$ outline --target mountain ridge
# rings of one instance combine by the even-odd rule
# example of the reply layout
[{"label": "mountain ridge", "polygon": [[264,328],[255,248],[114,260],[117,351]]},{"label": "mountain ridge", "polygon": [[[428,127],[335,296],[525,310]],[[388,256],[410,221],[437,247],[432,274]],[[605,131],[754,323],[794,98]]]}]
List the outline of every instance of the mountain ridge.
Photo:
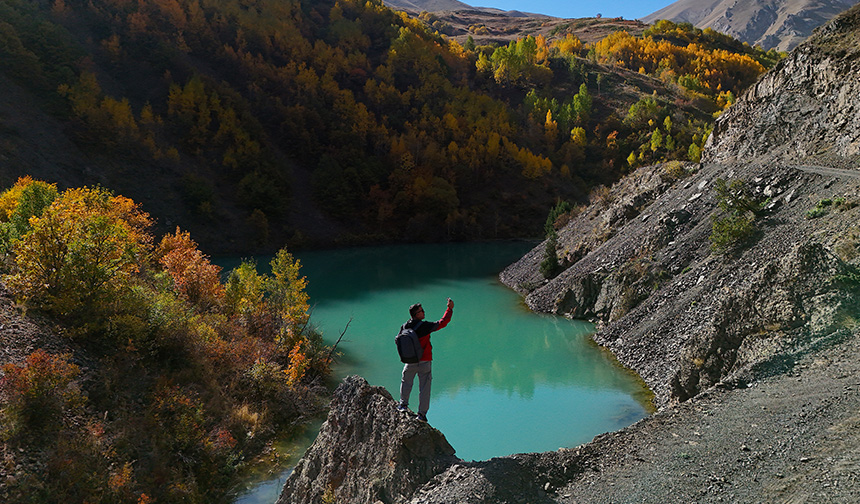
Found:
[{"label": "mountain ridge", "polygon": [[688,22],[700,28],[710,28],[730,35],[753,46],[758,45],[765,49],[791,50],[808,37],[815,29],[856,3],[852,0],[679,0],[672,4],[640,19],[647,23],[652,23],[660,19],[665,19],[677,22]]},{"label": "mountain ridge", "polygon": [[[636,20],[648,25],[662,19],[679,23],[688,22],[701,29],[710,28],[766,50],[790,51],[809,36],[817,28],[856,3],[852,0],[679,0],[674,3]],[[454,14],[462,12],[479,12],[486,15],[499,14],[507,17],[520,18],[524,23],[531,19],[549,18],[558,24],[563,19],[540,14],[470,6],[457,0],[388,0],[385,5],[417,14],[423,11],[437,13],[447,19],[456,18]]]},{"label": "mountain ridge", "polygon": [[474,6],[455,0],[384,0],[385,5],[395,10],[402,10],[417,15],[423,11],[435,13],[438,12],[452,12],[467,11],[482,12],[492,14],[499,14],[510,17],[554,18],[546,14],[525,12],[518,10],[510,10],[506,11],[498,8]]}]

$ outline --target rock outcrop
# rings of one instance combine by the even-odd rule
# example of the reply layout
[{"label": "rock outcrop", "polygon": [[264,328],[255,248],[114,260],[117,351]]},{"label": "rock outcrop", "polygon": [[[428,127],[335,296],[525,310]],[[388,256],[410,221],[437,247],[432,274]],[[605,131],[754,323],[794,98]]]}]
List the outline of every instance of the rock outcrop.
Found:
[{"label": "rock outcrop", "polygon": [[444,470],[458,462],[455,451],[440,432],[429,425],[398,411],[394,400],[384,388],[370,386],[362,377],[350,376],[336,389],[328,416],[316,440],[295,468],[285,484],[278,504],[324,503],[324,496],[330,497],[333,502],[348,502],[352,504],[398,503],[407,502],[414,492]]}]

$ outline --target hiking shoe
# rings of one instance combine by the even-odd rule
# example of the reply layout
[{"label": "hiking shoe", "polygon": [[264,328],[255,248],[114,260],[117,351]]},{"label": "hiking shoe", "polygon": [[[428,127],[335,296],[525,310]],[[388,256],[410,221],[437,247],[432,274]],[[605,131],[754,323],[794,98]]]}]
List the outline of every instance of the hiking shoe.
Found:
[{"label": "hiking shoe", "polygon": [[417,419],[420,421],[425,422],[427,422],[427,419],[425,414],[419,412],[417,415]]},{"label": "hiking shoe", "polygon": [[398,404],[397,409],[398,411],[402,412],[406,412],[408,411],[408,407],[407,406],[402,404]]}]

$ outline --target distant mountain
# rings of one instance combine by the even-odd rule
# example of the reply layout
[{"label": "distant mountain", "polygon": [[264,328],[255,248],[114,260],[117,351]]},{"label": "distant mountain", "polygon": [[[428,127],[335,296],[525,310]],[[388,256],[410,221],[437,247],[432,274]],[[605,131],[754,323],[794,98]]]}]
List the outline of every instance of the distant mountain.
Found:
[{"label": "distant mountain", "polygon": [[444,11],[467,10],[475,9],[473,7],[457,0],[384,0],[384,4],[390,8],[397,10],[402,10],[410,12],[418,12],[425,11],[429,12]]},{"label": "distant mountain", "polygon": [[412,13],[419,13],[423,11],[435,13],[440,12],[473,11],[496,14],[512,17],[539,18],[546,18],[553,17],[542,14],[524,12],[517,10],[506,11],[494,8],[484,7],[477,7],[455,0],[383,0],[383,3],[388,7],[394,10],[401,10]]},{"label": "distant mountain", "polygon": [[700,28],[710,28],[730,35],[751,45],[758,45],[765,49],[774,48],[783,51],[791,50],[810,35],[814,29],[828,21],[857,3],[855,0],[677,0],[679,1],[640,19],[648,24],[663,19],[679,22],[689,22]]}]

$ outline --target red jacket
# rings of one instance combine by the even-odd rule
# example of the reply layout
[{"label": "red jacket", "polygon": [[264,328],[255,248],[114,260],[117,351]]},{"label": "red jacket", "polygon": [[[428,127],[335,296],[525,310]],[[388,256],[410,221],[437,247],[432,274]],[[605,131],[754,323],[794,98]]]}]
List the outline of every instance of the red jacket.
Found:
[{"label": "red jacket", "polygon": [[447,326],[451,319],[453,312],[453,308],[447,308],[442,318],[435,322],[430,322],[423,320],[412,319],[406,323],[406,327],[414,328],[419,337],[419,343],[421,344],[423,352],[421,361],[432,361],[432,345],[430,341],[430,334]]}]

